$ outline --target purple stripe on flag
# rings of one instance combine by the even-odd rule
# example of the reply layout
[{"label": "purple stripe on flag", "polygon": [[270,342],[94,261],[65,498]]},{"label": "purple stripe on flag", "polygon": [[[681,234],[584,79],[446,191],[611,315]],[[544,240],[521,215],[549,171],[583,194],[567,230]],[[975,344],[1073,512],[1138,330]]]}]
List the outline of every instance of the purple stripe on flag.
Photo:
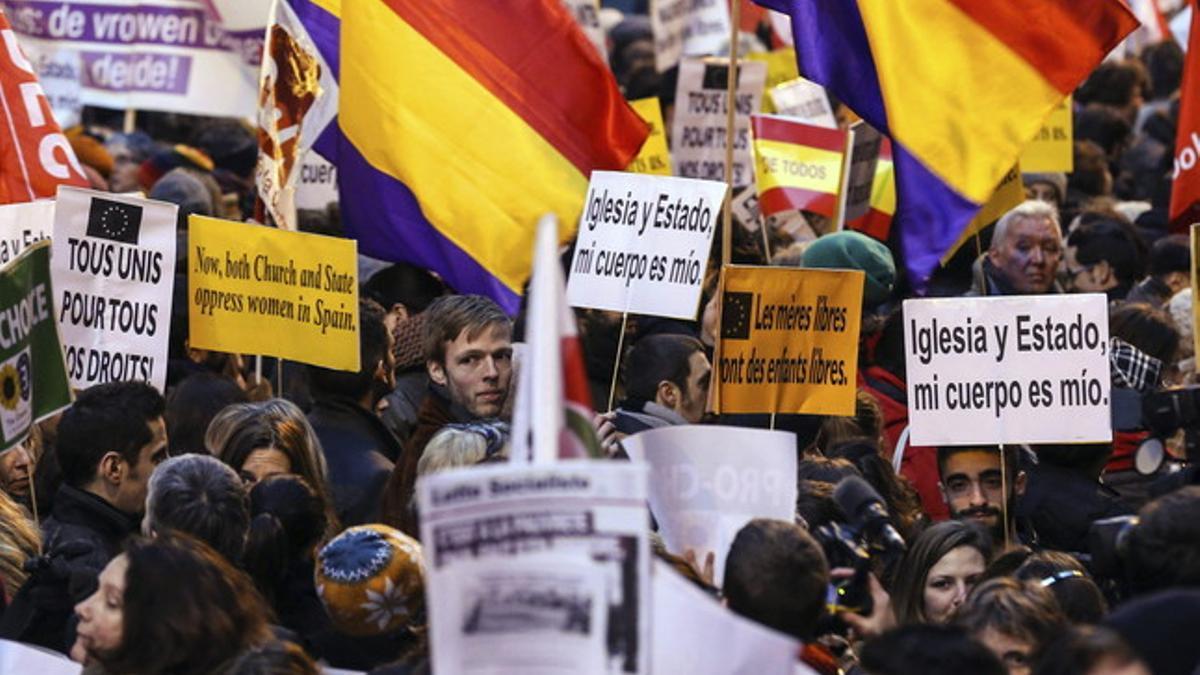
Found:
[{"label": "purple stripe on flag", "polygon": [[340,79],[340,55],[339,50],[340,20],[310,0],[287,0],[296,15],[305,27],[318,50],[332,71],[335,79]]},{"label": "purple stripe on flag", "polygon": [[406,185],[371,166],[352,143],[343,137],[337,159],[341,214],[346,233],[359,241],[359,253],[383,260],[406,262],[437,272],[456,292],[481,294],[493,298],[507,313],[516,314],[521,299],[460,248],[440,233],[423,215],[416,197]]},{"label": "purple stripe on flag", "polygon": [[898,227],[911,287],[919,293],[923,293],[932,274],[939,267],[941,257],[956,242],[966,226],[982,206],[960,195],[927,169],[924,165],[899,144],[893,141],[897,203],[893,229]]},{"label": "purple stripe on flag", "polygon": [[835,96],[882,133],[888,134],[887,118],[875,65],[869,43],[856,0],[840,0],[835,8],[814,0],[755,0],[759,4],[790,15],[799,69],[804,77],[828,88]]}]

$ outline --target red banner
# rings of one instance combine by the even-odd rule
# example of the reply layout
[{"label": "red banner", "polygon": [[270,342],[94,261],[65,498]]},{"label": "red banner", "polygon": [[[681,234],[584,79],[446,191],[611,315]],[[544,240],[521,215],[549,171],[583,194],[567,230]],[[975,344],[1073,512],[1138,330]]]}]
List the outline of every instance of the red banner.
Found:
[{"label": "red banner", "polygon": [[1200,221],[1200,99],[1200,25],[1200,7],[1194,1],[1189,40],[1180,99],[1181,104],[1177,129],[1172,192],[1169,211],[1172,230],[1181,231]]},{"label": "red banner", "polygon": [[17,38],[4,14],[0,11],[0,36],[4,42],[0,55],[0,167],[0,203],[26,202],[55,196],[58,185],[89,186],[88,182],[70,145],[53,116],[52,111],[32,66],[18,46]]}]

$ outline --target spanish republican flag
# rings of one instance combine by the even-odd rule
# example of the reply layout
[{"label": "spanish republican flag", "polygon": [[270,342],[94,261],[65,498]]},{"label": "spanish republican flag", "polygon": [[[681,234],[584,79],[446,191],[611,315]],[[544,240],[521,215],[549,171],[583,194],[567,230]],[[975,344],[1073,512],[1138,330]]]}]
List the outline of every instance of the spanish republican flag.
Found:
[{"label": "spanish republican flag", "polygon": [[1018,159],[1021,150],[1035,135],[1048,115],[1120,41],[1140,24],[1122,0],[902,0],[756,0],[759,4],[790,15],[801,75],[824,86],[866,121],[892,139],[897,199],[895,221],[912,285],[922,289],[946,252]]},{"label": "spanish republican flag", "polygon": [[[564,223],[578,223],[592,170],[623,170],[641,147],[649,128],[623,100],[610,72],[560,0],[356,0],[342,3],[339,124],[345,140],[337,152],[343,220],[364,254],[388,260],[403,260],[438,272],[457,292],[486,294],[515,312],[521,287],[530,274],[535,230],[539,217],[551,211]],[[563,241],[575,233],[564,227]]]},{"label": "spanish republican flag", "polygon": [[751,119],[755,162],[755,175],[761,213],[767,216],[790,210],[805,210],[832,217],[836,211],[842,168],[847,142],[847,131],[839,129],[830,129],[806,124],[783,117],[767,115],[753,115]]}]

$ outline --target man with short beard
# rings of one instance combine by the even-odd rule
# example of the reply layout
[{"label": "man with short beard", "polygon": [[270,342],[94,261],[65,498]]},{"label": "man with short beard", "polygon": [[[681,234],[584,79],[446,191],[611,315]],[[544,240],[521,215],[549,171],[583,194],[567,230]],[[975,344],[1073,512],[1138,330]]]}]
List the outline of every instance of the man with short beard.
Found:
[{"label": "man with short beard", "polygon": [[1013,447],[1002,450],[994,446],[939,447],[937,456],[941,491],[953,519],[975,522],[988,529],[998,550],[1010,543],[1020,543],[1015,525],[1016,501],[1025,492],[1026,474],[1017,468],[1017,454],[1021,450]]}]

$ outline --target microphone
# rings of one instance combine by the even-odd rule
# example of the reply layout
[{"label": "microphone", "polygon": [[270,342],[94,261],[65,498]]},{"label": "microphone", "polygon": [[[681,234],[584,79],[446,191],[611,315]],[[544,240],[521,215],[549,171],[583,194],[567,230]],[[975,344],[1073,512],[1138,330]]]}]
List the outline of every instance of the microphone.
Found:
[{"label": "microphone", "polygon": [[905,542],[889,521],[887,509],[881,496],[867,481],[857,476],[849,476],[839,482],[834,491],[833,498],[846,515],[850,525],[860,530],[868,541],[874,542],[890,554],[896,555],[904,552],[906,548]]}]

